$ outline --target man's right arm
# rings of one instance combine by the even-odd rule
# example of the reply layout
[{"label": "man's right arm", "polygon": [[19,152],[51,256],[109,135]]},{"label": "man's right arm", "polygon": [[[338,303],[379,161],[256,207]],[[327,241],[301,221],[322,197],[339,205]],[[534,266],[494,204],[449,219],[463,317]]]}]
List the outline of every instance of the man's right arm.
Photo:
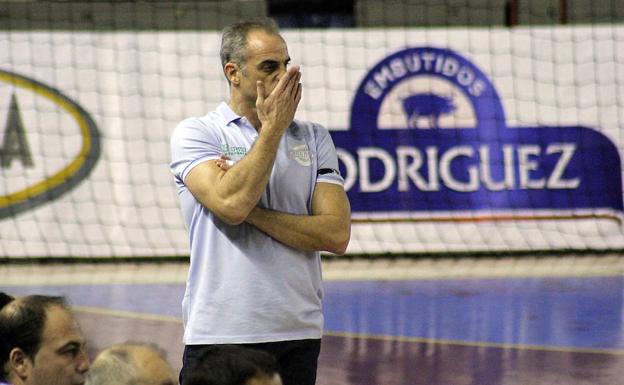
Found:
[{"label": "man's right arm", "polygon": [[274,138],[267,138],[267,140],[259,136],[256,143],[248,154],[226,172],[218,166],[216,160],[204,162],[194,167],[188,174],[184,183],[196,199],[209,210],[225,222],[229,224],[240,224],[259,200],[268,180],[275,157],[275,149]]},{"label": "man's right arm", "polygon": [[299,85],[300,74],[298,68],[291,68],[281,79],[270,95],[265,98],[263,86],[258,83],[258,99],[256,105],[258,112],[258,116],[262,124],[258,138],[249,152],[239,161],[226,172],[219,167],[216,160],[208,161],[195,166],[187,175],[184,182],[187,187],[196,199],[209,210],[226,223],[235,225],[242,223],[259,201],[266,187],[275,160],[276,154],[282,135],[293,120],[295,111],[301,97],[301,89]]}]

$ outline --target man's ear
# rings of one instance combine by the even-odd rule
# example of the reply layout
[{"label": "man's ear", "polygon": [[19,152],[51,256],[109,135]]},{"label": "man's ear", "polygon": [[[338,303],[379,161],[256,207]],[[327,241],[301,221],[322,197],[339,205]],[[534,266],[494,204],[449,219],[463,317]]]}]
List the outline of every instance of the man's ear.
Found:
[{"label": "man's ear", "polygon": [[226,77],[229,81],[230,83],[234,85],[238,85],[240,82],[240,69],[238,65],[234,63],[230,62],[229,62],[225,64],[224,68],[224,72]]},{"label": "man's ear", "polygon": [[20,378],[22,380],[28,378],[32,370],[33,363],[30,357],[23,351],[19,348],[14,348],[9,352],[8,368],[9,376],[13,375]]}]

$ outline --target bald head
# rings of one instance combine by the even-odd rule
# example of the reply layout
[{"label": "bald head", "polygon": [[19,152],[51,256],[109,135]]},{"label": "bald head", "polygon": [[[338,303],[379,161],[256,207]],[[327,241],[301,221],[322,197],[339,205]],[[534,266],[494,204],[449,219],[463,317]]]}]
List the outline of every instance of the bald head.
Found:
[{"label": "bald head", "polygon": [[87,385],[171,385],[176,384],[176,379],[172,369],[163,353],[156,346],[129,343],[112,346],[99,354],[94,361],[87,376]]}]

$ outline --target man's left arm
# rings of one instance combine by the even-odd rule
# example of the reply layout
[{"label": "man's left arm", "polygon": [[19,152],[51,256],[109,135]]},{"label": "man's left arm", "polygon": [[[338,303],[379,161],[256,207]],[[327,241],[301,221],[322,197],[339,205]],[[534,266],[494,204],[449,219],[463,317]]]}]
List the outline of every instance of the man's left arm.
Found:
[{"label": "man's left arm", "polygon": [[312,199],[312,215],[297,215],[255,207],[247,217],[246,221],[273,238],[291,247],[304,251],[326,251],[342,255],[346,250],[350,237],[350,206],[346,194],[342,185],[317,181]]}]

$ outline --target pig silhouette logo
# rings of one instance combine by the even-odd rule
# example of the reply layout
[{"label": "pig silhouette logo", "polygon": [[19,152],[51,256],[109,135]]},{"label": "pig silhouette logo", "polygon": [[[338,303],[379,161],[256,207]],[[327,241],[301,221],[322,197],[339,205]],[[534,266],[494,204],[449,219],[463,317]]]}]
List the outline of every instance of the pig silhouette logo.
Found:
[{"label": "pig silhouette logo", "polygon": [[428,123],[428,128],[439,129],[439,119],[441,115],[452,113],[456,108],[452,98],[429,93],[422,93],[409,96],[402,101],[402,105],[407,121],[408,128],[419,128],[419,122],[423,120]]}]

